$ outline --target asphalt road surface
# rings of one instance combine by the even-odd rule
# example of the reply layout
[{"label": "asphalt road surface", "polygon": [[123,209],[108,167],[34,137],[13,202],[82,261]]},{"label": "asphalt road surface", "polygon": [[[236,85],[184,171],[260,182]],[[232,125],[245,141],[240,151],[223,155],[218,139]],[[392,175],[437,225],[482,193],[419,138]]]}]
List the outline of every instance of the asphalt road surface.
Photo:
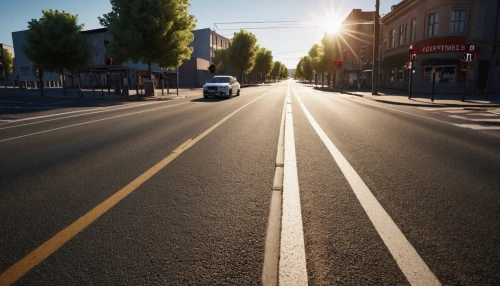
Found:
[{"label": "asphalt road surface", "polygon": [[[358,97],[323,91],[289,80],[268,85],[242,89],[241,95],[230,99],[194,97],[156,102],[86,104],[23,99],[22,104],[11,98],[2,100],[0,131],[0,285],[132,285],[145,284],[168,285],[258,285],[262,283],[262,274],[275,268],[264,268],[266,235],[274,230],[279,236],[275,279],[282,285],[500,285],[500,115],[483,110],[417,108],[379,103]],[[284,153],[283,189],[273,190],[279,139],[283,137]],[[270,207],[276,191],[283,195],[279,204],[281,227],[267,226],[275,214]],[[45,105],[51,110],[40,113],[40,109],[27,107]],[[12,110],[21,105],[22,115]]]}]

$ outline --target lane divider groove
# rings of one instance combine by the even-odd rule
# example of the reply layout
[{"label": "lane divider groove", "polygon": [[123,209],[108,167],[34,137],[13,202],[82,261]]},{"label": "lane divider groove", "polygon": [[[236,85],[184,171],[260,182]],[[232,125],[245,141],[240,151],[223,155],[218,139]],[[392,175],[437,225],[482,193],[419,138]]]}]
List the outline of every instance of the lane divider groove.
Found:
[{"label": "lane divider groove", "polygon": [[0,274],[0,286],[11,285],[28,272],[47,258],[92,223],[129,195],[179,156],[214,130],[238,112],[273,91],[272,90],[247,103],[225,117],[191,141],[187,141],[177,148],[172,153],[149,169],[123,188],[95,207],[87,213],[65,228],[6,270]]}]

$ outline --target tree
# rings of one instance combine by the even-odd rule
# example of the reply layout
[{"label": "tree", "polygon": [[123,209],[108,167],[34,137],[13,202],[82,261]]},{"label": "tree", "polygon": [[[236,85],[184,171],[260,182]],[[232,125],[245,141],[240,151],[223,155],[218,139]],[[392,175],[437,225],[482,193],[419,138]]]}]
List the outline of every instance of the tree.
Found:
[{"label": "tree", "polygon": [[216,66],[216,72],[223,73],[228,69],[229,65],[228,53],[228,49],[222,49],[215,51],[215,52],[213,61]]},{"label": "tree", "polygon": [[12,55],[9,50],[8,50],[4,48],[0,45],[2,49],[2,56],[0,60],[0,70],[2,70],[5,83],[5,87],[7,87],[7,76],[12,72],[13,68],[13,60]]},{"label": "tree", "polygon": [[263,48],[259,48],[256,54],[255,60],[255,64],[253,68],[252,72],[260,75],[261,77],[262,82],[264,82],[264,80],[265,76],[269,74],[271,71],[273,67],[273,59],[272,52],[262,47]]},{"label": "tree", "polygon": [[189,0],[111,0],[112,11],[99,18],[100,24],[107,27],[114,37],[109,46],[110,56],[118,57],[124,60],[131,60],[136,63],[140,61],[148,64],[149,79],[152,80],[152,64],[157,64],[162,68],[167,69],[181,66],[183,60],[189,59],[193,50],[189,45],[195,37],[191,32],[195,27],[195,16],[188,14]]},{"label": "tree", "polygon": [[296,69],[294,73],[294,78],[300,80],[304,78],[303,72],[302,69],[303,58],[301,58],[298,63],[296,67]]},{"label": "tree", "polygon": [[[229,62],[231,66],[235,72],[247,73],[251,71],[254,65],[256,55],[257,51],[257,40],[254,34],[245,30],[240,30],[239,32],[235,33],[231,41],[231,45],[228,52],[228,56]],[[242,77],[241,75],[240,82],[241,82]]]},{"label": "tree", "polygon": [[304,79],[309,81],[311,84],[312,79],[314,74],[312,66],[311,59],[309,56],[304,56],[302,59],[302,63],[301,67]]},{"label": "tree", "polygon": [[339,60],[340,58],[339,48],[340,46],[338,42],[338,37],[337,37],[333,35],[325,35],[322,40],[323,52],[324,54],[325,70],[328,74],[328,86],[330,86],[330,76],[334,71],[334,60]]},{"label": "tree", "polygon": [[34,67],[38,69],[41,95],[43,96],[43,71],[59,72],[62,78],[64,95],[66,95],[66,83],[64,70],[76,71],[80,66],[87,64],[90,57],[90,47],[87,38],[80,33],[84,26],[83,24],[78,24],[78,15],[73,15],[67,12],[49,9],[51,10],[42,10],[43,17],[39,19],[33,19],[28,24],[28,30],[26,34],[26,45],[22,46],[22,50],[30,60],[34,63]]},{"label": "tree", "polygon": [[283,79],[287,79],[288,77],[288,70],[284,64],[282,64],[281,69],[280,77]]},{"label": "tree", "polygon": [[271,75],[274,79],[276,82],[276,77],[279,77],[281,73],[281,69],[282,63],[280,61],[276,61],[275,63],[274,61],[273,67],[271,73]]},{"label": "tree", "polygon": [[311,65],[313,70],[316,75],[315,80],[317,86],[317,77],[320,73],[322,76],[322,86],[324,82],[325,62],[323,48],[322,46],[318,44],[314,44],[311,48],[309,52],[309,56],[311,60]]}]

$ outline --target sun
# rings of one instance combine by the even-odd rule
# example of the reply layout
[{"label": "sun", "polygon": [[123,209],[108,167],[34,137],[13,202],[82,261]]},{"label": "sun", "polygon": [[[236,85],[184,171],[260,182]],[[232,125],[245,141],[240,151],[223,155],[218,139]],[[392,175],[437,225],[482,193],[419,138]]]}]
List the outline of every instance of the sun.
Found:
[{"label": "sun", "polygon": [[324,22],[324,28],[327,33],[337,33],[339,32],[341,28],[341,24],[338,20],[330,18]]}]

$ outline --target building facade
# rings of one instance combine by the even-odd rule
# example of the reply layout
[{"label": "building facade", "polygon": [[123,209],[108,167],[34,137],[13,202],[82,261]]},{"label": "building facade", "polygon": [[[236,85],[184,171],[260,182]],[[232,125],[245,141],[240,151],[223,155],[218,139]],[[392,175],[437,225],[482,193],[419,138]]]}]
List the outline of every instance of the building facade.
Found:
[{"label": "building facade", "polygon": [[[22,47],[27,44],[25,39],[27,30],[22,31],[14,32],[13,31],[12,36],[14,52],[16,56],[15,62],[14,69],[15,78],[18,79],[18,86],[25,88],[39,88],[39,80],[36,76],[36,69],[32,61],[28,59],[22,50]],[[44,72],[43,77],[43,81],[44,87],[58,87],[62,86],[61,75],[58,73]]]},{"label": "building facade", "polygon": [[229,48],[230,44],[230,40],[227,38],[220,35],[208,28],[191,31],[193,32],[194,39],[189,46],[193,48],[193,52],[190,59],[183,62],[183,65],[179,69],[179,83],[180,87],[192,88],[201,87],[208,81],[211,79],[211,75],[207,68],[213,63],[213,58],[217,50]]},{"label": "building facade", "polygon": [[353,87],[362,86],[367,87],[371,86],[372,53],[373,47],[373,34],[374,28],[373,23],[374,15],[374,11],[363,11],[360,9],[353,9],[342,23],[342,29],[337,35],[337,40],[340,44],[341,49],[339,58],[342,62],[342,68],[337,70],[335,81],[335,86],[348,86]]},{"label": "building facade", "polygon": [[[381,22],[380,76],[379,81],[382,87],[405,90],[409,89],[410,76],[409,51],[411,46],[418,59],[413,62],[412,85],[412,91],[426,93],[431,92],[434,86],[435,91],[439,93],[460,93],[466,88],[466,92],[474,92],[484,90],[488,84],[491,92],[500,92],[500,32],[498,17],[498,0],[405,0],[393,6],[390,12],[382,17]],[[462,57],[467,60],[475,61],[462,61]]]}]

